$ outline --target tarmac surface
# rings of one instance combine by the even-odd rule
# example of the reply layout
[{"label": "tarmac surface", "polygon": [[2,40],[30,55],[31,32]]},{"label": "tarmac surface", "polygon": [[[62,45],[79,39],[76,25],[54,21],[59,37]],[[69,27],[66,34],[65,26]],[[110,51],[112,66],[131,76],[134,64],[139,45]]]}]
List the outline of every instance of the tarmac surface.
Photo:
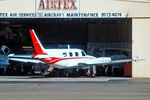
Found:
[{"label": "tarmac surface", "polygon": [[106,77],[86,78],[51,78],[24,76],[1,76],[0,79],[0,100],[150,100],[150,79],[130,78],[121,78],[115,77],[117,78],[110,77]]}]

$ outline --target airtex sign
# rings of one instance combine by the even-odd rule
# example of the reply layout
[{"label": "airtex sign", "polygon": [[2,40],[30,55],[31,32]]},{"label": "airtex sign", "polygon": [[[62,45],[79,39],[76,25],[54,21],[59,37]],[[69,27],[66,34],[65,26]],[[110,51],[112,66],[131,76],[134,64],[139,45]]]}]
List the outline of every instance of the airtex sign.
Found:
[{"label": "airtex sign", "polygon": [[79,0],[36,0],[36,11],[39,12],[78,12],[79,10]]}]

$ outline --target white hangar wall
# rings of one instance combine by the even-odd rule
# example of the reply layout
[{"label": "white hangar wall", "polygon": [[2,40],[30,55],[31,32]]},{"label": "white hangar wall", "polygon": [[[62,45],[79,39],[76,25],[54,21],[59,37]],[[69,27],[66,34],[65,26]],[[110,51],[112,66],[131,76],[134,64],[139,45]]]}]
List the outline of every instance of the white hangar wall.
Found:
[{"label": "white hangar wall", "polygon": [[35,0],[0,0],[0,12],[3,13],[18,13],[16,12],[23,13],[35,13]]},{"label": "white hangar wall", "polygon": [[[89,1],[85,0],[80,0],[80,11],[83,12],[123,12],[128,15],[126,16],[129,17],[150,17],[150,0],[148,3],[148,0],[87,0]],[[145,1],[143,2],[137,2],[139,1]]]},{"label": "white hangar wall", "polygon": [[132,58],[135,58],[136,55],[143,59],[145,59],[138,62],[133,62],[132,72],[132,76],[135,77],[149,77],[150,79],[150,18],[148,19],[149,18],[142,19],[144,18],[139,19],[141,18],[137,19],[133,19],[132,22],[133,22],[132,25],[132,38],[133,36],[132,41],[133,41],[132,46],[133,46],[132,49]]},{"label": "white hangar wall", "polygon": [[[139,62],[133,62],[132,75],[134,77],[148,77],[150,78],[150,37],[150,1],[148,0],[80,0],[80,8],[79,12],[123,12],[127,18],[132,18],[132,39],[133,43],[132,48],[132,58],[134,59],[136,55],[140,57],[146,59]],[[28,13],[35,13],[36,11],[35,0],[0,0],[0,13],[7,13],[12,12],[17,13],[15,12]]]}]

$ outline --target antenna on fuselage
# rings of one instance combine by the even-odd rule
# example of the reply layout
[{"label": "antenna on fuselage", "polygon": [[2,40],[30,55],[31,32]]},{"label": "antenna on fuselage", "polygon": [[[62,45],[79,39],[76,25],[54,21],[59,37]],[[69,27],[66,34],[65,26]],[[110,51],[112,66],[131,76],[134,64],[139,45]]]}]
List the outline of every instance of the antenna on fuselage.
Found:
[{"label": "antenna on fuselage", "polygon": [[68,46],[68,49],[70,49],[70,45],[66,45]]}]

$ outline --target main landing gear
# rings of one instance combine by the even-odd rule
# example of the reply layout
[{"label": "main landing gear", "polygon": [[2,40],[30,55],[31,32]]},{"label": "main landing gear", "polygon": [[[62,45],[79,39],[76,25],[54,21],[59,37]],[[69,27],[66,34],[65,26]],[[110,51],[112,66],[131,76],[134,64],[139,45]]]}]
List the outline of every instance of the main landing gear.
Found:
[{"label": "main landing gear", "polygon": [[88,70],[87,75],[93,78],[96,76],[96,66],[95,65],[91,65],[89,69]]}]

